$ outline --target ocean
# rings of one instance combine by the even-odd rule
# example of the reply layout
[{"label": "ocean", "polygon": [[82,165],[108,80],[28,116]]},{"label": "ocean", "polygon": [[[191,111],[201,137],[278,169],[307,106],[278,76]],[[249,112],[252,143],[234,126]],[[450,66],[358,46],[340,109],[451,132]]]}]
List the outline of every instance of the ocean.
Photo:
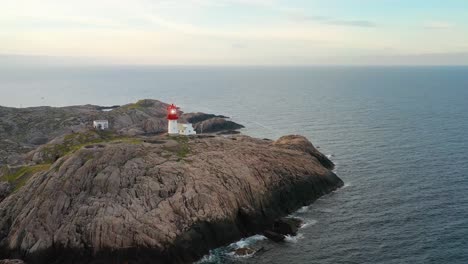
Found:
[{"label": "ocean", "polygon": [[[257,236],[240,241],[228,247],[213,250],[201,263],[389,263],[468,263],[468,67],[181,67],[119,66],[3,67],[0,72],[0,105],[19,107],[46,105],[62,106],[87,103],[105,105],[125,104],[144,98],[152,98],[180,105],[184,111],[199,111],[226,115],[246,126],[242,133],[257,137],[274,139],[287,134],[300,134],[306,136],[337,164],[335,171],[345,182],[345,187],[294,213],[306,223],[297,236],[288,238],[287,243],[275,244]],[[252,256],[239,258],[229,253],[231,249],[245,245],[262,250]]]}]

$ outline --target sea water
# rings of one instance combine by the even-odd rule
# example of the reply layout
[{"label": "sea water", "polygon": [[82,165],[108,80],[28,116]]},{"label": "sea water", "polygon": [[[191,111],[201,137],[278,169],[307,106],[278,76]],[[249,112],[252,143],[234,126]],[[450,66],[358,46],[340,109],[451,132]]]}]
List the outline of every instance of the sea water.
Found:
[{"label": "sea water", "polygon": [[[0,105],[19,107],[46,105],[62,106],[87,103],[105,105],[125,104],[144,98],[153,98],[180,105],[184,111],[200,111],[226,115],[247,127],[242,132],[257,137],[275,139],[286,134],[300,134],[306,136],[337,164],[335,172],[346,182],[345,187],[320,199],[311,205],[300,209],[295,215],[303,219],[306,223],[297,237],[288,238],[286,243],[276,244],[257,236],[214,251],[204,259],[204,263],[458,263],[468,263],[468,67],[154,67],[122,66],[10,67],[2,64],[0,74]],[[230,252],[241,244],[262,250],[252,256],[241,258],[234,257]]]}]

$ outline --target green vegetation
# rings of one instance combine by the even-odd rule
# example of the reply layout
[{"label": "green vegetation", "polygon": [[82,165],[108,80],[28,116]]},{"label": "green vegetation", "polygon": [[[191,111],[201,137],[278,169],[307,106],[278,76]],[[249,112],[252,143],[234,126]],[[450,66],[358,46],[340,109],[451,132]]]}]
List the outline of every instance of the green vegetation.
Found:
[{"label": "green vegetation", "polygon": [[[43,152],[43,164],[30,166],[24,166],[12,172],[7,168],[0,168],[2,171],[0,174],[0,181],[6,181],[10,183],[14,186],[14,191],[15,191],[22,187],[33,174],[48,170],[55,161],[59,158],[76,151],[84,147],[100,143],[114,142],[118,143],[119,142],[131,144],[138,144],[142,143],[142,139],[131,137],[125,137],[117,135],[110,131],[88,131],[84,133],[75,133],[67,135],[64,138],[63,143],[59,144],[53,144],[45,145],[41,151]],[[85,157],[88,159],[92,159],[94,155],[90,155]],[[57,171],[60,166],[56,166]]]},{"label": "green vegetation", "polygon": [[119,142],[133,144],[140,144],[144,142],[142,140],[138,138],[126,137],[118,137],[114,139],[109,142]]},{"label": "green vegetation", "polygon": [[63,156],[73,152],[87,145],[97,143],[103,142],[112,138],[112,134],[107,131],[102,131],[98,132],[94,131],[89,131],[85,133],[76,133],[70,134],[65,136],[62,144],[52,144],[45,146],[42,150],[46,162],[53,162],[59,158]]},{"label": "green vegetation", "polygon": [[138,102],[122,106],[121,109],[126,110],[137,109],[141,110],[145,108],[146,107],[145,100],[139,100]]},{"label": "green vegetation", "polygon": [[189,138],[185,136],[170,136],[171,138],[172,139],[178,142],[178,146],[175,148],[173,150],[179,159],[179,161],[187,156],[190,152],[189,142]]},{"label": "green vegetation", "polygon": [[2,175],[4,175],[8,173],[9,173],[9,167],[6,165],[2,165],[4,166],[0,166],[0,177],[1,179]]},{"label": "green vegetation", "polygon": [[44,158],[44,162],[50,163],[55,162],[59,158],[74,152],[84,147],[94,144],[112,142],[121,142],[133,144],[139,144],[143,142],[140,139],[131,137],[123,137],[116,134],[110,131],[88,131],[84,133],[76,133],[70,134],[65,136],[63,143],[59,144],[50,144],[44,147],[42,150]]},{"label": "green vegetation", "polygon": [[48,170],[50,168],[51,164],[39,164],[41,165],[27,166],[22,167],[15,172],[6,174],[1,177],[0,180],[8,182],[14,186],[14,191],[16,191],[23,186],[30,177],[36,173]]}]

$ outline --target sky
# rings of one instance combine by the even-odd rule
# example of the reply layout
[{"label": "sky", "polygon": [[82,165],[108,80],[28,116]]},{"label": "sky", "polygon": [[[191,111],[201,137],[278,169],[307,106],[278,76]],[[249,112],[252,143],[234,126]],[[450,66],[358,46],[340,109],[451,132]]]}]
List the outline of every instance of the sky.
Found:
[{"label": "sky", "polygon": [[63,58],[121,64],[195,65],[311,65],[347,64],[356,65],[380,64],[403,65],[411,64],[424,65],[468,64],[468,1],[464,0],[76,0],[0,0],[0,55],[4,58]]}]

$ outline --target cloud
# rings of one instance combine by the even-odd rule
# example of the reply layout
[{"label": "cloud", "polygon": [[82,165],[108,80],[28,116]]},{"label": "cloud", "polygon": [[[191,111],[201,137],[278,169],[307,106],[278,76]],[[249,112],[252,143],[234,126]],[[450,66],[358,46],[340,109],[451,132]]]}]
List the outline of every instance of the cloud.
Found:
[{"label": "cloud", "polygon": [[424,24],[424,28],[429,29],[449,29],[454,27],[455,26],[451,23],[443,21],[429,21],[431,22],[427,22]]},{"label": "cloud", "polygon": [[329,20],[331,21],[327,21],[326,24],[335,25],[349,26],[360,27],[374,27],[378,26],[374,23],[370,21],[362,20]]},{"label": "cloud", "polygon": [[287,7],[280,5],[274,0],[219,0],[215,1],[211,0],[191,0],[190,2],[193,4],[197,4],[201,6],[211,6],[215,5],[218,6],[230,4],[233,5],[238,5],[253,6],[267,9],[275,11],[295,21],[303,22],[306,21],[313,21],[321,23],[321,24],[339,26],[362,27],[375,27],[377,26],[374,22],[366,20],[362,20],[358,19],[354,20],[340,19],[332,17],[317,15],[307,15],[305,11],[301,8]]},{"label": "cloud", "polygon": [[[371,19],[366,16],[353,14],[323,13],[309,7],[299,9],[297,4],[267,0],[85,0],[72,4],[57,0],[5,0],[11,4],[0,8],[0,52],[7,54],[42,54],[64,56],[108,57],[117,60],[147,63],[313,63],[323,54],[337,56],[336,63],[343,62],[340,58],[353,55],[349,62],[359,61],[360,56],[390,55],[441,52],[467,51],[468,37],[464,24],[455,25],[444,21],[412,20],[406,24],[415,26],[400,27],[398,16],[387,20],[380,18]],[[467,60],[465,55],[455,60],[454,56],[421,55],[414,58],[423,63],[425,58],[429,61]],[[406,57],[396,57],[387,61],[411,61]],[[381,49],[390,46],[393,52]],[[369,64],[378,62],[369,59]],[[329,62],[327,57],[322,63]]]},{"label": "cloud", "polygon": [[310,26],[312,25],[290,27],[292,25],[284,24],[278,24],[263,26],[250,25],[246,26],[238,25],[237,27],[228,29],[195,25],[195,24],[175,22],[153,14],[149,14],[145,16],[139,16],[143,19],[156,26],[164,28],[171,32],[189,35],[221,39],[235,39],[236,41],[249,40],[271,40],[278,41],[283,40],[288,41],[316,41],[320,42],[327,41],[335,41],[343,38],[344,32],[337,30],[332,30],[317,26]]},{"label": "cloud", "polygon": [[331,17],[314,15],[305,15],[296,13],[294,14],[290,14],[289,16],[292,20],[302,22],[306,21],[310,21],[319,23],[327,25],[343,26],[360,27],[375,27],[377,26],[374,22],[366,20],[349,20],[339,19]]}]

